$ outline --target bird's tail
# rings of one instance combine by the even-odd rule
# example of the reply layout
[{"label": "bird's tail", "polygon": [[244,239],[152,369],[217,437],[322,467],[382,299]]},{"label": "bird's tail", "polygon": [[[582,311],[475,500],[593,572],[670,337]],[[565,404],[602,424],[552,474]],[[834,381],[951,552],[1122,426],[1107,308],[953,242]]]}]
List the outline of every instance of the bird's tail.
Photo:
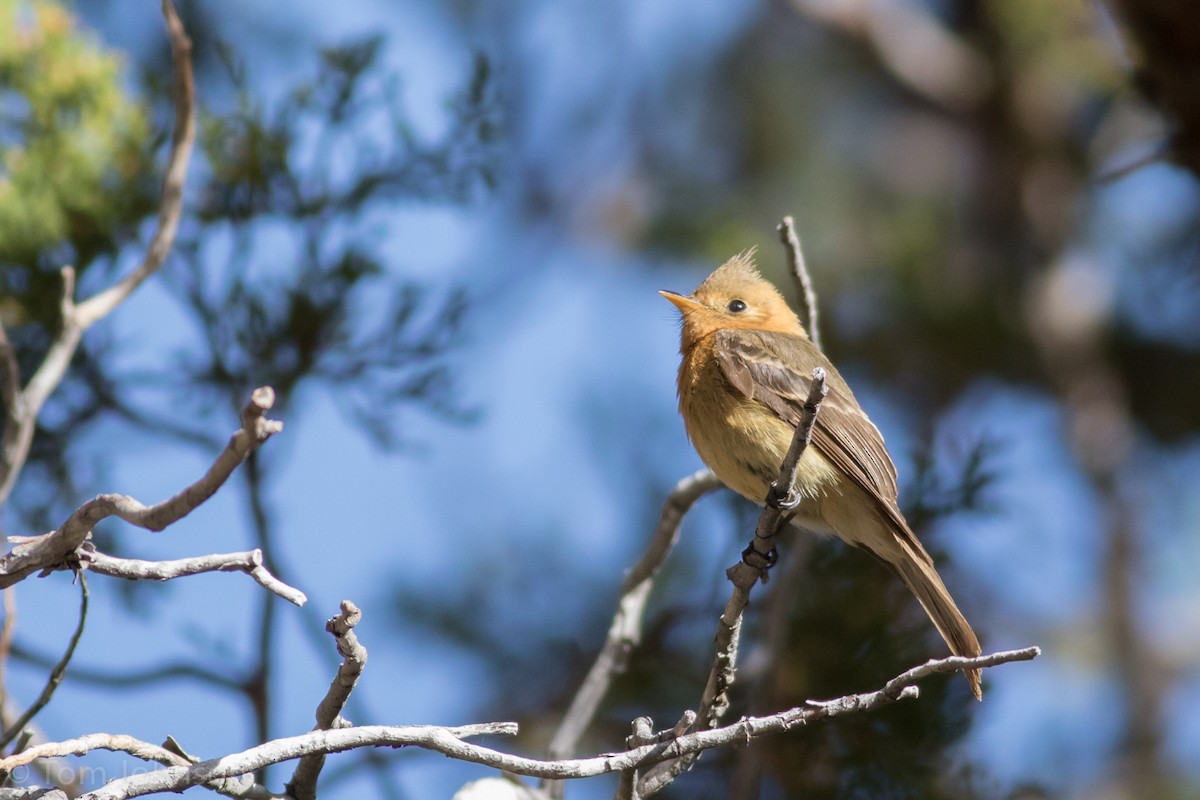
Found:
[{"label": "bird's tail", "polygon": [[[968,657],[980,656],[981,650],[977,636],[956,605],[937,572],[930,558],[914,537],[913,542],[905,541],[905,537],[896,537],[903,552],[903,557],[887,560],[918,600],[954,655]],[[978,668],[964,671],[975,698],[981,701],[981,672]]]}]

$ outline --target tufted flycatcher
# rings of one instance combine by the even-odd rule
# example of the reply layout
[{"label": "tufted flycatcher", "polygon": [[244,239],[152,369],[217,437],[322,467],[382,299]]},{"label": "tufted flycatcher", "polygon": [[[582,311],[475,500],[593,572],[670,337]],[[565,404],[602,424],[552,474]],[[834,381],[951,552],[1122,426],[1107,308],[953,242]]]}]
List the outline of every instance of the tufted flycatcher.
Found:
[{"label": "tufted flycatcher", "polygon": [[[821,406],[809,445],[800,462],[794,488],[801,502],[790,518],[791,525],[816,533],[832,533],[851,545],[867,550],[893,569],[915,596],[955,655],[971,657],[981,654],[978,639],[941,580],[930,557],[909,527],[898,505],[896,471],[879,431],[863,412],[843,378],[811,340],[799,320],[775,287],[757,273],[750,253],[742,253],[719,267],[690,296],[661,292],[682,313],[681,364],[678,379],[680,409],[688,436],[702,459],[725,485],[762,506],[785,458],[807,396],[814,367],[825,369],[828,393]],[[973,695],[981,699],[980,670],[966,671]]]}]

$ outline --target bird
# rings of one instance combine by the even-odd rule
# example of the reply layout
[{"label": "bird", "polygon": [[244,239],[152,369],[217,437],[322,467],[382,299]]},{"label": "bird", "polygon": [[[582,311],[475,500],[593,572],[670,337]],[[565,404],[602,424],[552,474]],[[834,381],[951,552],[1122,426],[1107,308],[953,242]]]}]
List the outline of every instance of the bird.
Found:
[{"label": "bird", "polygon": [[[815,367],[825,369],[827,390],[792,487],[799,503],[791,513],[790,526],[818,534],[833,534],[852,546],[868,551],[891,568],[914,595],[954,655],[972,657],[981,655],[980,643],[899,507],[896,469],[879,431],[861,408],[845,380],[811,338],[780,292],[755,269],[752,250],[734,256],[711,273],[690,296],[664,290],[659,293],[681,312],[681,361],[678,376],[679,408],[688,437],[700,457],[724,485],[760,506],[765,504],[799,422]],[[980,669],[965,670],[974,698],[982,699]]]}]

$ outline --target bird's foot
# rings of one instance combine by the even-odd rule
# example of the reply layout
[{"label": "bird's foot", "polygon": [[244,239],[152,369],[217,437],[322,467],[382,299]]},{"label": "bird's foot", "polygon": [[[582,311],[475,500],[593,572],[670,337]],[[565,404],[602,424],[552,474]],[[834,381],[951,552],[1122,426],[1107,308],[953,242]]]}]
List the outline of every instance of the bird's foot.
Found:
[{"label": "bird's foot", "polygon": [[766,503],[772,508],[783,511],[791,511],[800,505],[800,498],[798,494],[790,488],[785,491],[780,488],[777,481],[773,481],[767,494]]},{"label": "bird's foot", "polygon": [[764,574],[776,564],[778,560],[778,550],[773,545],[768,552],[764,553],[755,548],[753,542],[742,551],[742,561],[749,566],[758,570]]}]

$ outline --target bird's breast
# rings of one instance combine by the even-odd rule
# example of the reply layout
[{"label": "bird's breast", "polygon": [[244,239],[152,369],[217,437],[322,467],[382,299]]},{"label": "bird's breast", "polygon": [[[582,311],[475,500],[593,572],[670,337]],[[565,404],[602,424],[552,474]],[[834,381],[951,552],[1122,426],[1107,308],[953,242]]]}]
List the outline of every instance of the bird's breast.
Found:
[{"label": "bird's breast", "polygon": [[[761,505],[772,482],[776,479],[794,433],[794,428],[776,415],[763,403],[745,396],[728,381],[710,350],[706,353],[698,349],[684,355],[679,377],[680,409],[688,435],[701,458],[723,483],[750,500]],[[817,498],[833,488],[840,474],[813,447],[809,447],[802,458],[797,475],[796,488],[804,497]]]}]

